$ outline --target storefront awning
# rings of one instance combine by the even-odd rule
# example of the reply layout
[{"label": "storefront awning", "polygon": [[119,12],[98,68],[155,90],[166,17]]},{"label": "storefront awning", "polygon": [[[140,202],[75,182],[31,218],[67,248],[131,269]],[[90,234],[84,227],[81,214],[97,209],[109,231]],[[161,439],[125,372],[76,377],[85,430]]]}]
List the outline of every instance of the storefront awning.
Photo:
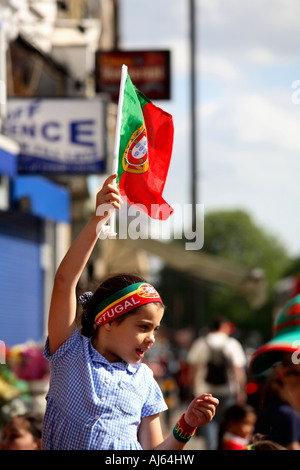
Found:
[{"label": "storefront awning", "polygon": [[5,136],[0,134],[0,175],[4,174],[5,175],[11,177],[11,178],[15,176],[17,172],[17,156],[19,153],[19,146],[17,143]]},{"label": "storefront awning", "polygon": [[18,176],[13,181],[12,189],[14,202],[17,203],[24,198],[29,199],[30,213],[35,216],[59,222],[70,223],[70,194],[68,190],[44,178],[37,176]]}]

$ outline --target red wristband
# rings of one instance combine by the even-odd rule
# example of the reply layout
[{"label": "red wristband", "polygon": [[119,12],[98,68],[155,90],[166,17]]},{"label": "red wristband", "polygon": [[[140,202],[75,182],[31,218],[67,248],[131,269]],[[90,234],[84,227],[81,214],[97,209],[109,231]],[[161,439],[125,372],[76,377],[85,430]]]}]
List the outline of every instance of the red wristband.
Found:
[{"label": "red wristband", "polygon": [[197,428],[198,427],[191,427],[185,420],[184,418],[185,412],[180,418],[176,424],[173,430],[173,434],[176,439],[181,442],[188,442],[193,435],[194,435]]},{"label": "red wristband", "polygon": [[183,414],[179,420],[182,425],[182,426],[186,432],[194,433],[196,431],[197,427],[193,427],[188,424],[185,419],[185,414],[187,413],[183,413]]}]

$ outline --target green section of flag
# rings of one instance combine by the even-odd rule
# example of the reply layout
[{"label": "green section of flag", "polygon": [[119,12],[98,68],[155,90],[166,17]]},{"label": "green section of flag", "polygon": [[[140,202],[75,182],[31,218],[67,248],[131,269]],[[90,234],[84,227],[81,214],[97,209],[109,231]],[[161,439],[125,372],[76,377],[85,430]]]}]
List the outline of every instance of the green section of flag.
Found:
[{"label": "green section of flag", "polygon": [[122,112],[122,117],[120,135],[120,141],[118,165],[118,170],[117,185],[118,185],[124,170],[122,163],[122,158],[128,143],[133,133],[144,123],[143,108],[149,101],[132,83],[129,75],[127,75],[125,85]]}]

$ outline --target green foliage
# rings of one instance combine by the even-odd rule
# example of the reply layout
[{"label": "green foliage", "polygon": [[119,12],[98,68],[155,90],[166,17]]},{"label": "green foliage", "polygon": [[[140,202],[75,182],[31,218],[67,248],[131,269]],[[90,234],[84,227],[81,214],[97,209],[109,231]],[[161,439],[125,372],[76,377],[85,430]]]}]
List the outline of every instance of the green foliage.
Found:
[{"label": "green foliage", "polygon": [[203,251],[210,253],[235,262],[250,269],[259,268],[264,270],[270,288],[272,288],[287,267],[289,262],[287,251],[276,238],[254,223],[249,214],[240,210],[232,211],[217,211],[207,214],[205,218],[204,237],[204,244]]},{"label": "green foliage", "polygon": [[300,257],[298,257],[292,260],[291,261],[283,275],[283,277],[293,276],[297,276],[297,278],[300,274]]}]

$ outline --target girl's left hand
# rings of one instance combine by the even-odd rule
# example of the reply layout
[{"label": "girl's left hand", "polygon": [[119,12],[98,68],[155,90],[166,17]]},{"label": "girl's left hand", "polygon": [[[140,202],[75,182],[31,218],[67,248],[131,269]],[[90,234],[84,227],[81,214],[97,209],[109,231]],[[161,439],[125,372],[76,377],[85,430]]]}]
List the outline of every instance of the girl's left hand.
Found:
[{"label": "girl's left hand", "polygon": [[184,418],[187,424],[193,427],[197,427],[202,426],[206,424],[211,421],[215,414],[216,408],[219,404],[219,400],[211,395],[212,394],[204,394],[195,398],[190,404],[185,414]]},{"label": "girl's left hand", "polygon": [[118,189],[115,183],[115,179],[117,178],[117,174],[113,174],[108,177],[105,181],[102,187],[97,194],[96,199],[96,214],[102,205],[104,205],[111,208],[120,209],[120,205],[122,204],[122,200]]}]

